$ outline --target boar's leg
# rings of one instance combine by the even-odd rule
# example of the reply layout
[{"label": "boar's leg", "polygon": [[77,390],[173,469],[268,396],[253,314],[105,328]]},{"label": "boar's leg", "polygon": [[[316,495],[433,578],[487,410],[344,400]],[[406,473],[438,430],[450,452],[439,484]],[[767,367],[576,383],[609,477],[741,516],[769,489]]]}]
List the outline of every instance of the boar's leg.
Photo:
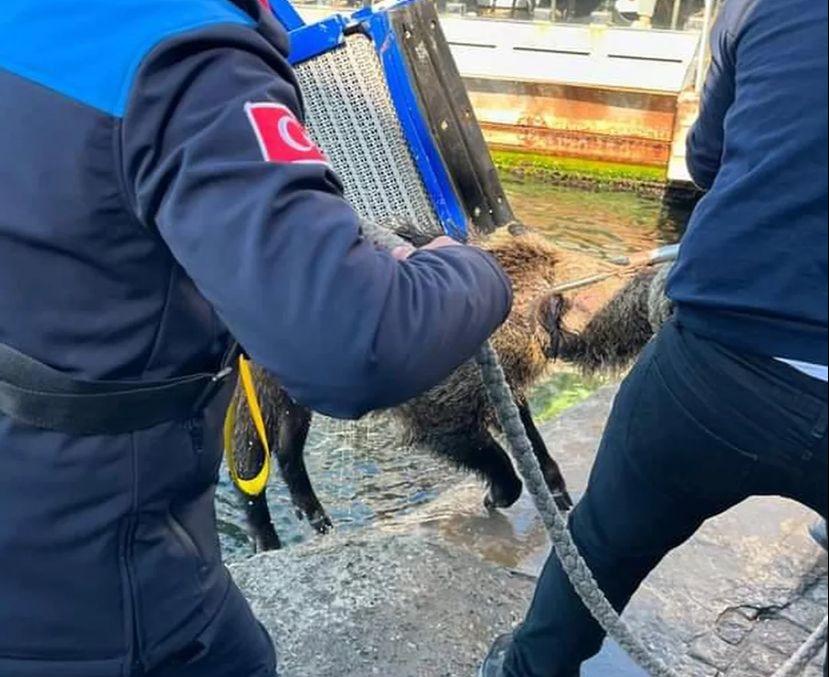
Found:
[{"label": "boar's leg", "polygon": [[547,485],[552,494],[557,506],[562,510],[569,510],[573,504],[566,487],[565,481],[558,465],[550,455],[544,441],[533,420],[529,406],[525,400],[521,399],[518,403],[519,412],[535,455],[539,463]]},{"label": "boar's leg", "polygon": [[651,282],[656,274],[656,269],[647,269],[634,277],[620,290],[594,315],[579,334],[564,333],[559,353],[562,359],[577,364],[585,373],[617,372],[628,367],[654,334],[649,319],[648,300]]},{"label": "boar's leg", "polygon": [[[237,465],[237,470],[243,477],[251,477],[260,466],[264,453],[263,448],[239,390],[238,389],[230,406],[236,409],[237,419],[232,442],[234,459]],[[256,552],[280,549],[281,543],[273,525],[267,501],[266,490],[256,496],[250,496],[239,492],[245,513],[248,532]],[[271,422],[266,415],[266,422]]]},{"label": "boar's leg", "polygon": [[245,503],[244,505],[249,532],[252,538],[255,552],[259,552],[280,549],[281,543],[273,525],[269,509],[265,490],[260,494],[254,497],[244,497]]},{"label": "boar's leg", "polygon": [[332,524],[313,489],[304,460],[304,449],[313,413],[308,409],[295,403],[286,395],[281,401],[277,415],[275,452],[280,469],[299,517],[305,516],[314,529],[321,534],[330,530]]},{"label": "boar's leg", "polygon": [[435,436],[428,441],[428,446],[437,454],[447,458],[461,468],[471,470],[484,479],[490,488],[484,500],[485,505],[491,509],[510,506],[519,498],[522,490],[522,483],[515,471],[508,455],[487,430],[474,430],[461,433]]}]

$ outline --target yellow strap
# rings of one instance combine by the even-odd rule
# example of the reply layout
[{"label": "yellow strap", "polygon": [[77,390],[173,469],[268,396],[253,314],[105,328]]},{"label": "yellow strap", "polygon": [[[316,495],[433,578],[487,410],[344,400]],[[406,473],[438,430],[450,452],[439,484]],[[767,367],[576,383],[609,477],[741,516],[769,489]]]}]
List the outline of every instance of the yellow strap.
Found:
[{"label": "yellow strap", "polygon": [[228,409],[224,424],[224,444],[227,463],[231,478],[236,487],[244,494],[251,497],[259,496],[267,486],[270,472],[270,449],[261,408],[259,404],[255,388],[253,376],[249,361],[243,356],[239,356],[239,376],[248,409],[264,451],[263,463],[259,472],[252,479],[242,479],[238,474],[233,451],[233,435],[236,419],[235,406],[231,405]]}]

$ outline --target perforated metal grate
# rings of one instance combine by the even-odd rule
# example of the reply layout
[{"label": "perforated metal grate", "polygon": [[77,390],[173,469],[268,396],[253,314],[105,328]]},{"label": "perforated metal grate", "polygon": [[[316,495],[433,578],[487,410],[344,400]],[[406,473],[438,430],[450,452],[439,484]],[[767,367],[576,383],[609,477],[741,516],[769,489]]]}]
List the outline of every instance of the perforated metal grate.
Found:
[{"label": "perforated metal grate", "polygon": [[314,140],[322,147],[344,184],[346,196],[362,218],[383,223],[393,216],[406,218],[422,233],[440,234],[442,230],[419,175],[396,114],[378,57],[370,40],[363,35],[351,35],[343,46],[299,65],[296,70],[305,102],[307,127]]}]

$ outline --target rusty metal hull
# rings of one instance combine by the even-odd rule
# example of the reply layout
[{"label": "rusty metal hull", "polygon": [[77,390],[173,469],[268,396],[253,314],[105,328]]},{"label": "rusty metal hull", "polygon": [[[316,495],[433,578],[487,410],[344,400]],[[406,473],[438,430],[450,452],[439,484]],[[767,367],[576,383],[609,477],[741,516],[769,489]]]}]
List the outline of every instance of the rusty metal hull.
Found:
[{"label": "rusty metal hull", "polygon": [[[672,155],[672,142],[683,133],[694,109],[677,114],[679,93],[685,90],[699,42],[699,32],[640,30],[599,25],[572,25],[546,22],[475,18],[444,14],[439,20],[486,140],[491,147],[529,153],[668,168]],[[321,19],[333,9],[304,5],[298,9],[309,20]]]},{"label": "rusty metal hull", "polygon": [[492,147],[563,156],[645,165],[666,166],[670,157],[677,107],[677,94],[628,91],[617,89],[547,83],[492,80],[481,78],[463,78],[485,137]]}]

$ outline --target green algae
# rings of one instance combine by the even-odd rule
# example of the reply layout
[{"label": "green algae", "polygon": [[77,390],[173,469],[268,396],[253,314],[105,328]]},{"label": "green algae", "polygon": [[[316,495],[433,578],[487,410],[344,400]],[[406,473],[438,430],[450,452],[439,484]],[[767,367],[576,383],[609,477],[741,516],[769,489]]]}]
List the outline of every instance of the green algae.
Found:
[{"label": "green algae", "polygon": [[536,423],[541,423],[555,418],[568,409],[585,400],[600,387],[610,382],[610,378],[595,376],[587,376],[574,372],[564,371],[555,373],[535,386],[530,395],[530,403]]},{"label": "green algae", "polygon": [[664,183],[667,179],[666,168],[657,166],[628,164],[566,157],[560,157],[530,152],[492,149],[491,154],[498,171],[505,175],[546,175],[552,178],[567,177],[610,183],[621,182]]}]

